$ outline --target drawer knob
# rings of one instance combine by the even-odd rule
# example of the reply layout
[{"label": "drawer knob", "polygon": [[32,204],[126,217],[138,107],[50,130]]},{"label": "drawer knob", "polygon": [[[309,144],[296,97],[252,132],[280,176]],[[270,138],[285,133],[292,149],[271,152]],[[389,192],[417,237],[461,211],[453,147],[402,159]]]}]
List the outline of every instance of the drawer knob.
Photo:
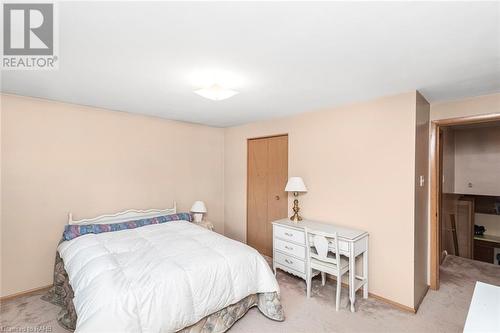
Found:
[{"label": "drawer knob", "polygon": [[285,259],[285,262],[289,264],[293,264],[293,261],[288,259]]},{"label": "drawer knob", "polygon": [[285,235],[290,237],[294,235],[293,234],[286,232],[285,231]]},{"label": "drawer knob", "polygon": [[290,247],[285,245],[285,248],[289,250],[293,250],[293,247]]}]

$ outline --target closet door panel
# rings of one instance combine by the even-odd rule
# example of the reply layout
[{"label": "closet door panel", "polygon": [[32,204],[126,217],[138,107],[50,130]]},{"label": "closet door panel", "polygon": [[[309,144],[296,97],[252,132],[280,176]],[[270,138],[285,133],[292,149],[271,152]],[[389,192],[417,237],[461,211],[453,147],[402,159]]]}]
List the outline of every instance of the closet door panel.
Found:
[{"label": "closet door panel", "polygon": [[288,136],[279,136],[275,137],[269,138],[269,155],[268,178],[268,194],[267,192],[268,210],[267,237],[268,237],[266,245],[269,247],[268,251],[272,254],[272,221],[287,217],[288,196],[284,189],[286,185],[288,177]]},{"label": "closet door panel", "polygon": [[268,248],[267,242],[268,238],[267,233],[267,222],[268,202],[267,198],[268,188],[267,181],[268,183],[268,139],[255,139],[248,141],[248,151],[247,208],[247,244],[253,247],[262,253],[269,255],[267,250]]}]

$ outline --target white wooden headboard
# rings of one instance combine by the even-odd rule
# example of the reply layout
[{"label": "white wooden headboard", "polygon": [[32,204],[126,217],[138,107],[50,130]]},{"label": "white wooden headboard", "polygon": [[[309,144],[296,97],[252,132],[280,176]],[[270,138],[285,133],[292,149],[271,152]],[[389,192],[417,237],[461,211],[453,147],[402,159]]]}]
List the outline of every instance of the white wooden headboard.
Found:
[{"label": "white wooden headboard", "polygon": [[176,212],[176,203],[174,200],[173,204],[173,208],[159,209],[138,210],[132,209],[120,212],[113,214],[108,214],[97,216],[97,217],[78,220],[73,220],[73,216],[71,212],[68,215],[68,224],[98,224],[117,223],[135,220],[155,217],[164,215],[175,214]]}]

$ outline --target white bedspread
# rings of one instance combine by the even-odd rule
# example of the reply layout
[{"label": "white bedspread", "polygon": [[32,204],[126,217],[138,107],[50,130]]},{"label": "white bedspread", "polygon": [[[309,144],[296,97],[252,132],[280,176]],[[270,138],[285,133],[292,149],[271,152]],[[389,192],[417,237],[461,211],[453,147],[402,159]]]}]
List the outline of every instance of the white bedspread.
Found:
[{"label": "white bedspread", "polygon": [[276,280],[264,258],[253,248],[186,221],[175,221],[120,231],[86,235],[60,244],[58,248],[74,292],[74,303],[78,317],[76,332],[173,332],[193,324],[207,316],[254,293],[280,291]]}]

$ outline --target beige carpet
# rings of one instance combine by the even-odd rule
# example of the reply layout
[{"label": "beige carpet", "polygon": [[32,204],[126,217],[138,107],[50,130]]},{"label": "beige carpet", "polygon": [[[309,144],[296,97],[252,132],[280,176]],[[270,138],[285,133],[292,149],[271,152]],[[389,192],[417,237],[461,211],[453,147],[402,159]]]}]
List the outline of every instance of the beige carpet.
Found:
[{"label": "beige carpet", "polygon": [[[461,332],[465,321],[475,282],[480,281],[500,286],[500,267],[451,256],[448,256],[441,268],[441,289],[437,292],[429,291],[417,314],[406,313],[374,299],[365,300],[358,298],[357,313],[350,313],[347,308],[347,288],[342,289],[341,310],[336,313],[334,299],[335,285],[329,280],[324,288],[317,278],[314,283],[312,299],[305,298],[305,285],[304,281],[279,271],[278,276],[286,318],[285,322],[275,322],[265,318],[255,307],[236,323],[230,331],[247,333],[266,332],[379,332]],[[19,332],[32,331],[45,332],[67,332],[58,325],[55,319],[60,308],[39,299],[41,295],[33,295],[3,302],[0,309],[1,321],[0,332],[15,331]]]}]

